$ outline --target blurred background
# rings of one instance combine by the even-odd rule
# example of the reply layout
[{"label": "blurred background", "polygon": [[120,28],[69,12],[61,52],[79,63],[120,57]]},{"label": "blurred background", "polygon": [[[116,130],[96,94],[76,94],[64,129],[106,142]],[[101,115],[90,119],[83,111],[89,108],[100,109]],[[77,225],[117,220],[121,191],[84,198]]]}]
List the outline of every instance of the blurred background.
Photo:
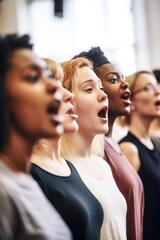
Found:
[{"label": "blurred background", "polygon": [[145,69],[150,70],[154,68],[160,68],[160,0],[0,0],[0,34],[15,33],[21,34],[30,33],[34,45],[34,51],[41,57],[49,57],[55,60],[60,61],[68,60],[81,51],[88,50],[92,47],[96,46],[100,46],[110,60],[120,68],[124,75],[130,74],[137,70]]}]

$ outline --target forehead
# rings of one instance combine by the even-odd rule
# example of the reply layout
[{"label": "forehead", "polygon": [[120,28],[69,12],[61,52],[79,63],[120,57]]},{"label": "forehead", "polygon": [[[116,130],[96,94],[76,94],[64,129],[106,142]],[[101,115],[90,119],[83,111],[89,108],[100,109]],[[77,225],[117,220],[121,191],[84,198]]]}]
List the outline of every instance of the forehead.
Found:
[{"label": "forehead", "polygon": [[103,65],[98,68],[101,74],[106,75],[110,73],[120,73],[120,72],[116,66],[112,64],[105,64]]},{"label": "forehead", "polygon": [[147,73],[143,73],[139,75],[136,81],[136,85],[143,86],[145,85],[143,84],[151,83],[152,84],[156,84],[157,82],[155,77],[154,76],[154,75]]},{"label": "forehead", "polygon": [[19,49],[14,51],[11,57],[11,62],[10,60],[11,66],[11,68],[24,68],[30,65],[30,64],[34,64],[38,66],[36,67],[40,67],[42,68],[46,67],[47,63],[46,65],[45,61],[38,57],[29,49]]},{"label": "forehead", "polygon": [[75,77],[76,77],[76,82],[75,82],[77,86],[79,86],[83,84],[85,82],[89,80],[91,80],[97,83],[98,83],[102,82],[100,80],[94,72],[93,70],[86,66],[85,66],[81,68],[80,68],[78,72]]}]

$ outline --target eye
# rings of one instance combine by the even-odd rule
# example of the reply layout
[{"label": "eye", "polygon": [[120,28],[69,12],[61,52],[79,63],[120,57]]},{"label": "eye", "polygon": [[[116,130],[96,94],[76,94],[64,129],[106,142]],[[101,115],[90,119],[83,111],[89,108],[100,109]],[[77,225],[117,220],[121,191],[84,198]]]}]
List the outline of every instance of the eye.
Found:
[{"label": "eye", "polygon": [[99,89],[104,92],[105,92],[105,89],[102,87],[99,88]]},{"label": "eye", "polygon": [[146,88],[144,88],[148,91],[150,91],[154,90],[154,86],[150,84],[146,85]]},{"label": "eye", "polygon": [[35,73],[27,74],[29,75],[25,77],[27,81],[34,82],[38,81],[39,77],[38,73],[36,71]]},{"label": "eye", "polygon": [[55,76],[54,75],[50,70],[47,70],[45,73],[45,77],[46,77],[52,80],[52,78],[53,80]]},{"label": "eye", "polygon": [[116,77],[114,77],[108,81],[112,82],[110,83],[117,83],[118,82],[118,78]]},{"label": "eye", "polygon": [[87,93],[91,93],[93,89],[90,87],[86,88],[84,91]]}]

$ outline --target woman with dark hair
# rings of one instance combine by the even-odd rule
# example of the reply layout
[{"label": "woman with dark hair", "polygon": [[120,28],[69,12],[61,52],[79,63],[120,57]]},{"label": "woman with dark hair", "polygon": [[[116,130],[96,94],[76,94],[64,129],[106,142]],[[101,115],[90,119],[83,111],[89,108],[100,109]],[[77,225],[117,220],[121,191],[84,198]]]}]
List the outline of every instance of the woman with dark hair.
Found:
[{"label": "woman with dark hair", "polygon": [[35,180],[28,174],[30,157],[34,143],[41,138],[47,138],[57,136],[62,123],[59,121],[58,114],[60,99],[56,93],[58,86],[47,66],[45,62],[36,56],[32,51],[32,46],[28,35],[19,36],[12,34],[4,37],[0,37],[0,239],[6,240],[11,239],[37,239],[42,240],[65,239],[71,239],[70,231],[56,210],[52,206],[42,192]]},{"label": "woman with dark hair", "polygon": [[120,149],[117,143],[113,140],[112,135],[114,124],[118,116],[128,115],[130,112],[130,93],[129,89],[128,84],[123,76],[116,66],[109,61],[104,54],[100,47],[93,47],[87,52],[82,52],[73,58],[81,56],[88,58],[93,63],[95,74],[101,79],[104,90],[108,97],[109,103],[108,117],[109,121],[109,131],[105,134],[104,138],[105,144],[105,158],[112,170],[113,175],[119,189],[125,198],[127,203],[127,240],[142,240],[142,229],[144,200],[143,189],[142,183],[138,175],[129,163]]}]

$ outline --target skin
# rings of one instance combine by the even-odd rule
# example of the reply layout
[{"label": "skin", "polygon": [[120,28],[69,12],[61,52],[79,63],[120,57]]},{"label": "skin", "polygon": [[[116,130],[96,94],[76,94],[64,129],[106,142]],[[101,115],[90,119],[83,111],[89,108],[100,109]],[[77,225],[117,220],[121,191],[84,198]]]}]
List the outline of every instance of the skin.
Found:
[{"label": "skin", "polygon": [[71,103],[73,100],[73,94],[61,86],[60,90],[59,90],[61,95],[62,93],[62,100],[61,107],[60,111],[61,113],[64,117],[63,127],[64,129],[64,134],[73,133],[77,131],[79,127],[77,123],[78,115],[74,113],[74,107],[72,103]]},{"label": "skin", "polygon": [[97,134],[99,134],[103,133],[108,130],[108,117],[104,118],[103,119],[98,116],[98,113],[104,105],[107,109],[108,111],[108,99],[106,99],[106,95],[99,89],[102,88],[101,82],[99,79],[91,69],[87,67],[83,67],[80,71],[79,76],[77,76],[75,80],[76,84],[76,92],[74,98],[74,99],[76,106],[76,113],[77,113],[79,117],[77,122],[78,122],[80,132],[82,131],[83,134],[94,136]]},{"label": "skin", "polygon": [[53,114],[49,114],[47,111],[48,106],[52,103],[54,103],[54,94],[58,87],[57,82],[53,78],[50,71],[49,71],[45,62],[37,57],[31,50],[25,49],[20,49],[14,51],[11,57],[11,66],[8,71],[6,75],[6,90],[8,98],[8,106],[10,113],[10,119],[9,128],[8,141],[2,153],[0,153],[2,161],[6,163],[13,171],[20,172],[28,172],[28,164],[33,145],[39,138],[48,137],[53,137],[58,135],[57,125],[62,124],[57,120],[57,115]]},{"label": "skin", "polygon": [[[60,134],[55,138],[53,138],[45,140],[45,139],[41,140],[41,144],[45,144],[45,150],[41,148],[37,151],[32,153],[31,162],[37,165],[48,172],[60,176],[67,176],[71,174],[70,168],[69,167],[66,162],[60,155],[59,141],[62,134]],[[56,79],[59,84],[59,88],[57,91],[62,97],[60,112],[64,119],[63,126],[64,132],[62,133],[66,134],[70,134],[76,132],[78,129],[77,119],[78,117],[74,112],[74,108],[72,103],[73,99],[73,94],[61,86],[60,80]]]},{"label": "skin", "polygon": [[[97,68],[99,78],[101,79],[104,90],[108,97],[109,103],[109,113],[108,111],[109,119],[109,130],[106,134],[107,136],[112,137],[113,123],[114,125],[115,119],[119,116],[128,115],[130,112],[130,103],[131,105],[130,98],[130,92],[128,86],[129,86],[122,74],[119,71],[113,64],[103,64],[103,65]],[[125,100],[120,97],[125,93],[129,94],[128,99]]]},{"label": "skin", "polygon": [[[150,149],[153,149],[154,147],[149,135],[149,129],[150,125],[155,118],[160,116],[160,105],[155,106],[155,102],[160,101],[160,91],[157,89],[153,95],[151,95],[146,91],[141,91],[134,96],[132,100],[131,113],[131,120],[129,128],[132,133],[145,145]],[[134,144],[127,142],[125,142],[120,144],[121,147],[124,153],[136,171],[138,172],[141,164],[140,159],[138,154],[138,150]],[[142,88],[148,84],[149,83],[153,84],[154,86],[156,83],[156,79],[152,75],[145,73],[146,74],[141,74],[137,79],[135,84],[134,91],[135,91]]]},{"label": "skin", "polygon": [[154,119],[151,124],[150,127],[149,132],[150,130],[150,136],[159,137],[160,137],[160,117],[155,119]]},{"label": "skin", "polygon": [[[76,107],[76,112],[78,115],[78,120],[77,120],[79,127],[79,131],[72,135],[70,139],[72,148],[72,155],[69,160],[79,169],[90,176],[96,179],[101,180],[105,178],[105,174],[99,161],[102,159],[92,154],[92,145],[94,138],[97,134],[104,134],[108,129],[108,101],[107,96],[101,89],[101,81],[92,70],[88,67],[83,67],[79,69],[78,74],[75,74],[75,86],[76,90],[74,94],[74,103]],[[104,107],[106,108],[106,117],[102,118],[98,116],[98,112]]]}]

